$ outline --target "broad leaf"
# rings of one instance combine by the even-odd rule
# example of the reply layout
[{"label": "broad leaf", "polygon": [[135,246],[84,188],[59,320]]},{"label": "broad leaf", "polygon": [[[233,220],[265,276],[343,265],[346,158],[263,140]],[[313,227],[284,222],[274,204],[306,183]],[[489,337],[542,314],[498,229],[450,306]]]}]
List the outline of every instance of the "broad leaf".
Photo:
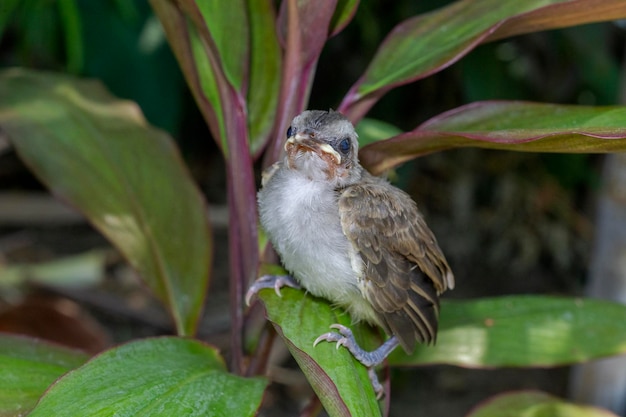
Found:
[{"label": "broad leaf", "polygon": [[276,115],[281,76],[281,51],[276,34],[275,23],[275,14],[271,0],[246,0],[250,27],[251,44],[249,64],[249,82],[247,95],[248,126],[250,147],[253,154],[258,153],[269,139]]},{"label": "broad leaf", "polygon": [[623,19],[626,15],[626,3],[621,0],[571,0],[556,2],[548,6],[510,18],[496,29],[485,41],[490,41],[517,35],[551,29],[568,27],[590,23]]},{"label": "broad leaf", "polygon": [[205,0],[201,1],[185,0],[181,2],[198,28],[201,36],[208,45],[208,49],[215,55],[211,58],[216,60],[231,86],[238,91],[243,91],[247,78],[249,59],[249,26],[246,11],[245,0],[231,0],[227,2],[220,0]]},{"label": "broad leaf", "polygon": [[0,333],[0,416],[23,415],[32,408],[43,393],[55,380],[68,371],[78,367],[88,360],[88,356],[83,353],[39,340],[5,334]]},{"label": "broad leaf", "polygon": [[267,381],[261,378],[244,378],[228,373],[222,359],[215,349],[194,340],[170,337],[136,341],[105,352],[56,382],[41,399],[30,415],[34,417],[43,416],[70,417],[92,415],[127,417],[144,416],[254,416],[260,404]]},{"label": "broad leaf", "polygon": [[[380,409],[376,401],[374,392],[365,367],[356,361],[346,349],[342,348],[337,349],[334,343],[322,342],[314,348],[313,343],[318,336],[330,331],[329,326],[335,322],[350,326],[350,318],[339,310],[331,308],[326,302],[307,295],[303,292],[286,288],[281,291],[282,297],[278,297],[273,290],[264,290],[259,293],[266,307],[268,317],[286,343],[290,351],[302,369],[330,416],[373,416],[380,415]],[[363,328],[351,326],[357,336],[367,331]],[[366,339],[371,340],[373,336],[369,335]]]},{"label": "broad leaf", "polygon": [[467,367],[488,368],[509,366],[530,367],[556,366],[582,362],[593,359],[626,353],[626,305],[611,302],[587,299],[562,298],[543,296],[510,296],[505,297],[467,301],[450,301],[443,303],[441,310],[440,329],[435,347],[419,345],[413,355],[408,356],[396,349],[389,358],[389,364],[407,366],[433,364],[449,364]]},{"label": "broad leaf", "polygon": [[[248,137],[244,99],[248,85],[250,57],[250,27],[246,10],[246,0],[237,0],[226,2],[218,0],[201,1],[185,0],[180,3],[193,25],[188,26],[188,32],[196,65],[196,75],[200,80],[203,93],[216,114],[220,132],[219,138],[225,157],[229,159],[231,153],[236,154],[240,152],[249,154]],[[204,107],[205,101],[196,97],[199,106]],[[243,149],[233,142],[243,139]],[[206,121],[212,123],[211,118]]]},{"label": "broad leaf", "polygon": [[[363,75],[350,90],[339,107],[339,111],[345,114],[353,121],[357,121],[391,88],[423,78],[448,66],[455,62],[499,29],[504,36],[508,20],[516,15],[525,17],[512,21],[515,25],[513,33],[521,33],[534,29],[545,29],[564,26],[563,21],[570,25],[592,21],[611,20],[626,17],[626,6],[616,1],[609,2],[614,7],[609,10],[605,8],[594,9],[598,0],[537,0],[515,1],[489,0],[461,0],[433,12],[411,18],[397,25],[383,42]],[[542,11],[547,6],[551,6],[546,20],[542,20]],[[581,16],[582,9],[586,11],[587,16]],[[532,16],[527,13],[537,11]]]},{"label": "broad leaf", "polygon": [[168,0],[151,0],[151,4],[162,22],[170,44],[179,62],[195,100],[225,156],[239,152],[239,148],[234,150],[233,138],[241,138],[247,143],[244,152],[258,153],[270,137],[277,106],[281,69],[281,53],[275,29],[275,14],[272,2],[268,0],[205,1],[183,0],[179,2]]},{"label": "broad leaf", "polygon": [[360,156],[362,163],[372,172],[379,173],[416,157],[438,151],[461,147],[475,147],[516,151],[538,152],[585,153],[598,153],[622,151],[626,150],[626,106],[611,106],[599,107],[544,104],[523,102],[488,101],[470,104],[439,115],[426,122],[414,130],[383,141],[373,143],[361,149]]},{"label": "broad leaf", "polygon": [[522,391],[518,392],[506,393],[491,398],[479,405],[465,417],[543,417],[552,416],[556,417],[560,416],[575,417],[618,417],[609,411],[594,407],[571,403],[543,392],[537,391]]},{"label": "broad leaf", "polygon": [[[226,46],[221,42],[219,46],[203,20],[202,11],[193,0],[174,2],[170,0],[150,0],[153,8],[164,28],[166,35],[200,111],[207,123],[214,138],[224,154],[228,155],[229,150],[228,135],[225,113],[233,111],[233,102],[236,102],[237,91],[244,83],[246,61],[236,61],[243,56],[242,49],[247,51],[248,44],[246,36],[224,63],[220,54],[220,49]],[[216,2],[202,2],[203,10],[207,12],[214,7],[221,10],[219,15],[223,17],[229,15],[230,8],[226,3],[223,11]],[[235,36],[247,32],[247,25],[243,30],[239,24]],[[220,34],[219,39],[225,42],[227,38]],[[241,7],[232,13],[234,14],[242,12]],[[231,64],[227,69],[224,64]]]},{"label": "broad leaf", "polygon": [[0,126],[7,134],[21,157],[54,194],[79,210],[116,246],[159,298],[165,303],[173,317],[178,334],[194,334],[208,284],[211,243],[205,203],[190,177],[172,140],[166,133],[150,127],[134,104],[114,99],[100,84],[65,76],[14,69],[0,73]]}]

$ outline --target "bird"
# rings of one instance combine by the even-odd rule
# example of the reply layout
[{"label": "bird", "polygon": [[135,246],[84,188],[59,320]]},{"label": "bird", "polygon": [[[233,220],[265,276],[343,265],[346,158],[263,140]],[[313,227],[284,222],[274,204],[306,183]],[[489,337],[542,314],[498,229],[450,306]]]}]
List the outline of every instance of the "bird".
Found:
[{"label": "bird", "polygon": [[382,345],[373,351],[367,351],[359,346],[349,327],[333,323],[331,331],[315,338],[314,346],[323,341],[334,342],[348,349],[357,360],[366,366],[378,399],[384,392],[374,370],[399,344],[409,355],[418,343],[435,343],[439,312],[439,297],[445,290],[455,288],[454,275],[433,233],[427,225],[416,204],[407,193],[392,185],[385,179],[372,175],[360,165],[358,157],[358,136],[352,123],[338,111],[307,110],[295,117],[287,130],[284,158],[263,172],[262,186],[257,195],[260,223],[290,276],[265,275],[253,283],[246,296],[247,303],[261,288],[274,288],[278,294],[283,286],[302,288],[312,295],[323,298],[349,313],[354,323],[362,321],[382,328],[389,337]]}]

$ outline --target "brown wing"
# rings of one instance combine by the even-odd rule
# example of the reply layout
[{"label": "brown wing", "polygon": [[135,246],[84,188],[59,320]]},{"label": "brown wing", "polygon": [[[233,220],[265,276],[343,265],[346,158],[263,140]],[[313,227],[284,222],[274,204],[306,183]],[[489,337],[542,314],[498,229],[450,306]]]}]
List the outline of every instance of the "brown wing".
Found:
[{"label": "brown wing", "polygon": [[419,212],[415,203],[406,193],[377,178],[371,178],[359,184],[347,188],[340,194],[339,205],[343,231],[361,256],[365,266],[365,284],[364,296],[371,304],[377,313],[381,324],[387,333],[395,335],[406,352],[413,352],[416,342],[429,343],[436,339],[439,305],[438,294],[454,286],[454,279],[450,268],[433,235]]}]

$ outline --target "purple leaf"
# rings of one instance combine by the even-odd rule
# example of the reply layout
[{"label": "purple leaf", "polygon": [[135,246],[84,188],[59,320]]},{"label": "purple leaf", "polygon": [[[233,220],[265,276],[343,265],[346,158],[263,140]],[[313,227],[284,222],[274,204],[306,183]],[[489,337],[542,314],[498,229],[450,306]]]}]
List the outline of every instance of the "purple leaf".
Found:
[{"label": "purple leaf", "polygon": [[284,133],[293,117],[303,111],[307,104],[317,64],[318,59],[332,29],[330,25],[337,5],[337,0],[286,0],[282,2],[277,22],[279,38],[285,50],[283,64],[281,92],[278,103],[277,118],[274,125],[273,136],[265,156],[265,165],[269,165],[278,159],[281,153],[284,140]]},{"label": "purple leaf", "polygon": [[[595,0],[541,0],[519,1],[485,0],[461,0],[435,11],[408,19],[396,26],[383,42],[363,75],[350,90],[339,107],[340,111],[356,123],[385,94],[392,88],[426,77],[451,65],[482,42],[512,34],[577,24],[591,21],[610,20],[626,17],[626,5],[616,0],[609,1],[610,5],[594,8],[599,2]],[[513,29],[507,31],[509,22]]]},{"label": "purple leaf", "polygon": [[116,99],[98,83],[60,75],[14,69],[0,73],[0,125],[14,145],[21,158],[53,193],[83,213],[96,228],[111,241],[137,271],[148,286],[163,302],[173,317],[178,335],[191,335],[195,333],[208,285],[212,245],[204,200],[192,180],[172,139],[164,132],[148,125],[135,103]]},{"label": "purple leaf", "polygon": [[432,118],[414,130],[385,140],[372,143],[361,149],[360,158],[364,166],[374,173],[379,173],[419,156],[434,152],[461,147],[474,147],[532,152],[593,153],[613,152],[626,150],[626,106],[609,106],[601,107],[543,104],[526,102],[486,101],[463,106]]}]

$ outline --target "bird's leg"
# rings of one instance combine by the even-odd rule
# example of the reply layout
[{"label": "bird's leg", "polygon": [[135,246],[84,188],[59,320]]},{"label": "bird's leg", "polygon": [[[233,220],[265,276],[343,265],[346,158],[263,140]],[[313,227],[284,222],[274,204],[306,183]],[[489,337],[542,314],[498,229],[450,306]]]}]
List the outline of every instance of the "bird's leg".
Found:
[{"label": "bird's leg", "polygon": [[359,362],[369,368],[374,367],[382,363],[387,356],[397,347],[399,342],[395,336],[389,337],[380,347],[373,351],[367,351],[359,346],[351,330],[347,327],[340,324],[334,324],[329,327],[338,331],[340,333],[330,332],[321,335],[314,341],[314,346],[322,341],[337,342],[337,347],[342,346],[346,347]]},{"label": "bird's leg", "polygon": [[250,305],[251,300],[260,290],[268,288],[273,288],[278,296],[282,297],[280,290],[281,288],[286,286],[297,289],[301,288],[299,284],[291,276],[285,275],[265,275],[260,277],[251,285],[246,294],[245,299],[247,305]]},{"label": "bird's leg", "polygon": [[342,346],[348,349],[353,356],[360,362],[367,367],[369,376],[378,399],[383,395],[383,388],[379,381],[374,369],[378,365],[383,362],[388,355],[397,347],[399,343],[396,337],[392,336],[388,339],[379,347],[373,351],[367,351],[360,347],[356,341],[352,332],[349,328],[340,324],[334,324],[329,327],[338,331],[340,333],[330,332],[320,335],[314,342],[314,346],[322,341],[335,342],[337,347]]},{"label": "bird's leg", "polygon": [[384,394],[384,389],[381,383],[380,383],[374,367],[371,367],[367,368],[370,381],[373,387],[374,391],[376,395],[376,399],[378,400],[382,398]]}]

